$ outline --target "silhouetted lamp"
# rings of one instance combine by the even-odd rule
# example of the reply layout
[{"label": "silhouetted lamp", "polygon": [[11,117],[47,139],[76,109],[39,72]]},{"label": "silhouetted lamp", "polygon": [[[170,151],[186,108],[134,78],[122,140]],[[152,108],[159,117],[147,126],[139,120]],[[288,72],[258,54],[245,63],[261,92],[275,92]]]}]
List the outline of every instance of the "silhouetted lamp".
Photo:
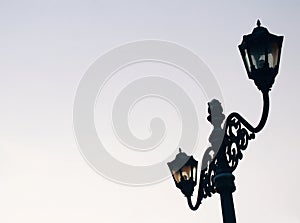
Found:
[{"label": "silhouetted lamp", "polygon": [[[220,195],[223,218],[223,223],[236,223],[236,220],[232,193],[236,190],[233,172],[237,167],[239,162],[243,157],[243,153],[248,146],[248,141],[255,139],[255,134],[260,132],[265,125],[267,120],[270,106],[269,97],[269,92],[274,82],[278,72],[283,36],[277,36],[268,32],[266,28],[262,27],[258,19],[257,26],[250,35],[244,35],[239,48],[249,78],[254,80],[255,84],[261,92],[263,97],[263,106],[261,118],[257,126],[252,126],[246,119],[237,112],[233,112],[225,118],[221,104],[218,100],[214,99],[208,103],[208,109],[209,115],[207,119],[213,126],[212,132],[209,138],[211,145],[206,150],[202,159],[202,165],[199,176],[199,182],[196,203],[192,202],[192,197],[194,189],[197,183],[197,168],[198,162],[191,156],[189,156],[180,149],[174,161],[167,163],[171,172],[176,185],[187,198],[187,202],[191,210],[197,210],[203,199],[211,196],[215,193],[219,193]],[[232,88],[240,84],[238,83],[232,83]],[[245,103],[248,103],[246,98]]]},{"label": "silhouetted lamp", "polygon": [[277,36],[270,33],[265,27],[261,27],[259,19],[257,22],[257,26],[250,35],[244,35],[242,42],[239,46],[240,52],[249,77],[251,79],[253,79],[257,87],[262,91],[269,91],[273,84],[278,71],[280,59],[281,49],[283,40],[283,36]]},{"label": "silhouetted lamp", "polygon": [[197,161],[192,157],[194,156],[189,156],[180,149],[179,148],[179,152],[176,156],[175,160],[172,160],[174,161],[168,163],[169,168],[171,172],[176,185],[182,192],[186,197],[192,196],[194,189],[194,188],[197,183],[197,169],[198,161]]}]

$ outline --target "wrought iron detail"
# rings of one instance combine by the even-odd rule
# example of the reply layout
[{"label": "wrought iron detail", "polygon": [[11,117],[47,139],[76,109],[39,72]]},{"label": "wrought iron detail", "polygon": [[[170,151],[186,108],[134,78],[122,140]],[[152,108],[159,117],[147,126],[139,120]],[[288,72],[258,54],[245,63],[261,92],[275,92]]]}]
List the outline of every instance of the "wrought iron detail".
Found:
[{"label": "wrought iron detail", "polygon": [[225,152],[226,154],[227,162],[232,172],[235,170],[239,162],[243,157],[243,151],[246,149],[248,145],[248,141],[255,138],[255,133],[251,132],[244,127],[241,122],[237,117],[233,116],[230,120],[227,120],[226,125],[226,131],[224,139]]},{"label": "wrought iron detail", "polygon": [[226,119],[224,127],[221,126],[225,118],[221,104],[218,100],[215,99],[208,103],[209,107],[208,109],[209,115],[207,119],[212,124],[214,128],[209,138],[211,145],[205,152],[202,161],[202,166],[200,174],[198,194],[197,200],[194,206],[192,202],[191,197],[187,197],[189,207],[193,210],[197,210],[203,199],[211,196],[218,191],[217,190],[214,179],[218,173],[224,172],[228,172],[232,173],[237,167],[239,162],[243,157],[243,151],[246,150],[249,140],[255,139],[255,133],[258,133],[264,126],[268,117],[269,107],[269,99],[268,92],[263,92],[263,110],[261,119],[257,127],[254,127],[250,124],[239,114],[235,112],[231,113]]}]

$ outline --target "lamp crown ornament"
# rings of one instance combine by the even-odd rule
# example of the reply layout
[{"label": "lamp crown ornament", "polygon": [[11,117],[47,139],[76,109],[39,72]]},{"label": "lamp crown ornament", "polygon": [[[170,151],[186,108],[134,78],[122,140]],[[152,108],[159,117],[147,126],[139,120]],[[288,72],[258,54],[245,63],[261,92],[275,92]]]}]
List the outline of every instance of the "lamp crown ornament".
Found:
[{"label": "lamp crown ornament", "polygon": [[261,23],[259,19],[257,21],[257,27],[260,27],[261,25]]}]

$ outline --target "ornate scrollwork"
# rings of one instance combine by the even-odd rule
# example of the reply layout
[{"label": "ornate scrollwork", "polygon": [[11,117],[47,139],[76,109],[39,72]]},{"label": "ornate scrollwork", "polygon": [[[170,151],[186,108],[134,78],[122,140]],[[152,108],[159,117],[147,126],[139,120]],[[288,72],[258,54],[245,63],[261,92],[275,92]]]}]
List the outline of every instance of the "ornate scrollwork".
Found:
[{"label": "ornate scrollwork", "polygon": [[209,107],[208,108],[209,115],[207,118],[210,123],[214,126],[214,128],[209,138],[211,145],[205,152],[202,161],[202,165],[200,175],[200,179],[198,193],[198,197],[197,201],[195,205],[192,204],[191,197],[188,197],[188,204],[192,210],[196,210],[200,206],[202,199],[208,197],[212,196],[212,194],[216,193],[216,189],[215,185],[214,180],[216,173],[218,162],[217,156],[218,152],[223,140],[224,132],[221,125],[225,117],[223,113],[222,114],[223,110],[220,102],[215,99],[208,103]]},{"label": "ornate scrollwork", "polygon": [[214,181],[214,178],[216,174],[217,161],[215,148],[211,145],[206,151],[203,157],[202,162],[202,166],[200,174],[199,186],[198,193],[197,201],[195,205],[192,204],[191,197],[187,197],[188,202],[189,206],[192,210],[197,210],[200,205],[203,198],[211,197],[213,195],[212,194],[216,193],[216,189]]},{"label": "ornate scrollwork", "polygon": [[257,127],[254,127],[249,123],[239,114],[234,112],[229,115],[226,120],[225,127],[224,126],[225,132],[224,139],[222,145],[224,147],[224,151],[223,151],[226,155],[226,159],[231,172],[235,170],[239,162],[243,157],[243,151],[247,148],[249,140],[255,139],[255,133],[258,133],[264,126],[267,120],[269,109],[269,99],[268,92],[263,92],[263,101],[264,105],[261,119]]},{"label": "ornate scrollwork", "polygon": [[200,205],[203,198],[209,197],[216,192],[215,178],[218,172],[228,172],[232,173],[236,168],[239,162],[243,157],[243,151],[247,148],[249,140],[255,139],[255,133],[259,132],[264,126],[267,119],[269,108],[269,99],[268,92],[263,92],[263,99],[264,105],[261,119],[258,125],[254,127],[250,124],[240,115],[234,112],[230,114],[227,118],[223,129],[221,126],[225,118],[221,104],[218,100],[215,99],[208,103],[209,107],[208,108],[209,115],[207,118],[214,128],[209,138],[211,145],[205,152],[202,161],[202,166],[200,174],[200,180],[197,201],[195,205],[192,204],[191,197],[187,197],[189,206],[192,210],[196,210]]},{"label": "ornate scrollwork", "polygon": [[[213,147],[209,147],[206,151],[203,158],[202,162],[202,166],[200,176],[200,183],[201,191],[203,198],[210,197],[214,192],[215,194],[216,190],[213,180],[216,174],[216,160],[214,156],[215,151],[214,151]],[[204,166],[205,164],[206,166],[206,167]]]},{"label": "ornate scrollwork", "polygon": [[243,157],[243,151],[246,149],[248,145],[248,141],[255,138],[255,134],[244,127],[241,122],[238,118],[237,116],[229,116],[230,119],[227,119],[224,139],[223,143],[225,147],[225,151],[228,164],[232,172],[235,170],[239,162]]}]

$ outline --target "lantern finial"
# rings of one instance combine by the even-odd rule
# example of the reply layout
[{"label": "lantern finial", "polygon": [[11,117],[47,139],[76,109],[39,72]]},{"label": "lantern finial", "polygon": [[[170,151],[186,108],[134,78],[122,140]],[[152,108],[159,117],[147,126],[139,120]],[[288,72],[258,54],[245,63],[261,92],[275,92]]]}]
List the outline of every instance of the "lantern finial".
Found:
[{"label": "lantern finial", "polygon": [[179,149],[179,153],[182,153],[182,149],[180,147]]},{"label": "lantern finial", "polygon": [[261,23],[259,19],[257,21],[257,26],[260,27],[261,25]]}]

